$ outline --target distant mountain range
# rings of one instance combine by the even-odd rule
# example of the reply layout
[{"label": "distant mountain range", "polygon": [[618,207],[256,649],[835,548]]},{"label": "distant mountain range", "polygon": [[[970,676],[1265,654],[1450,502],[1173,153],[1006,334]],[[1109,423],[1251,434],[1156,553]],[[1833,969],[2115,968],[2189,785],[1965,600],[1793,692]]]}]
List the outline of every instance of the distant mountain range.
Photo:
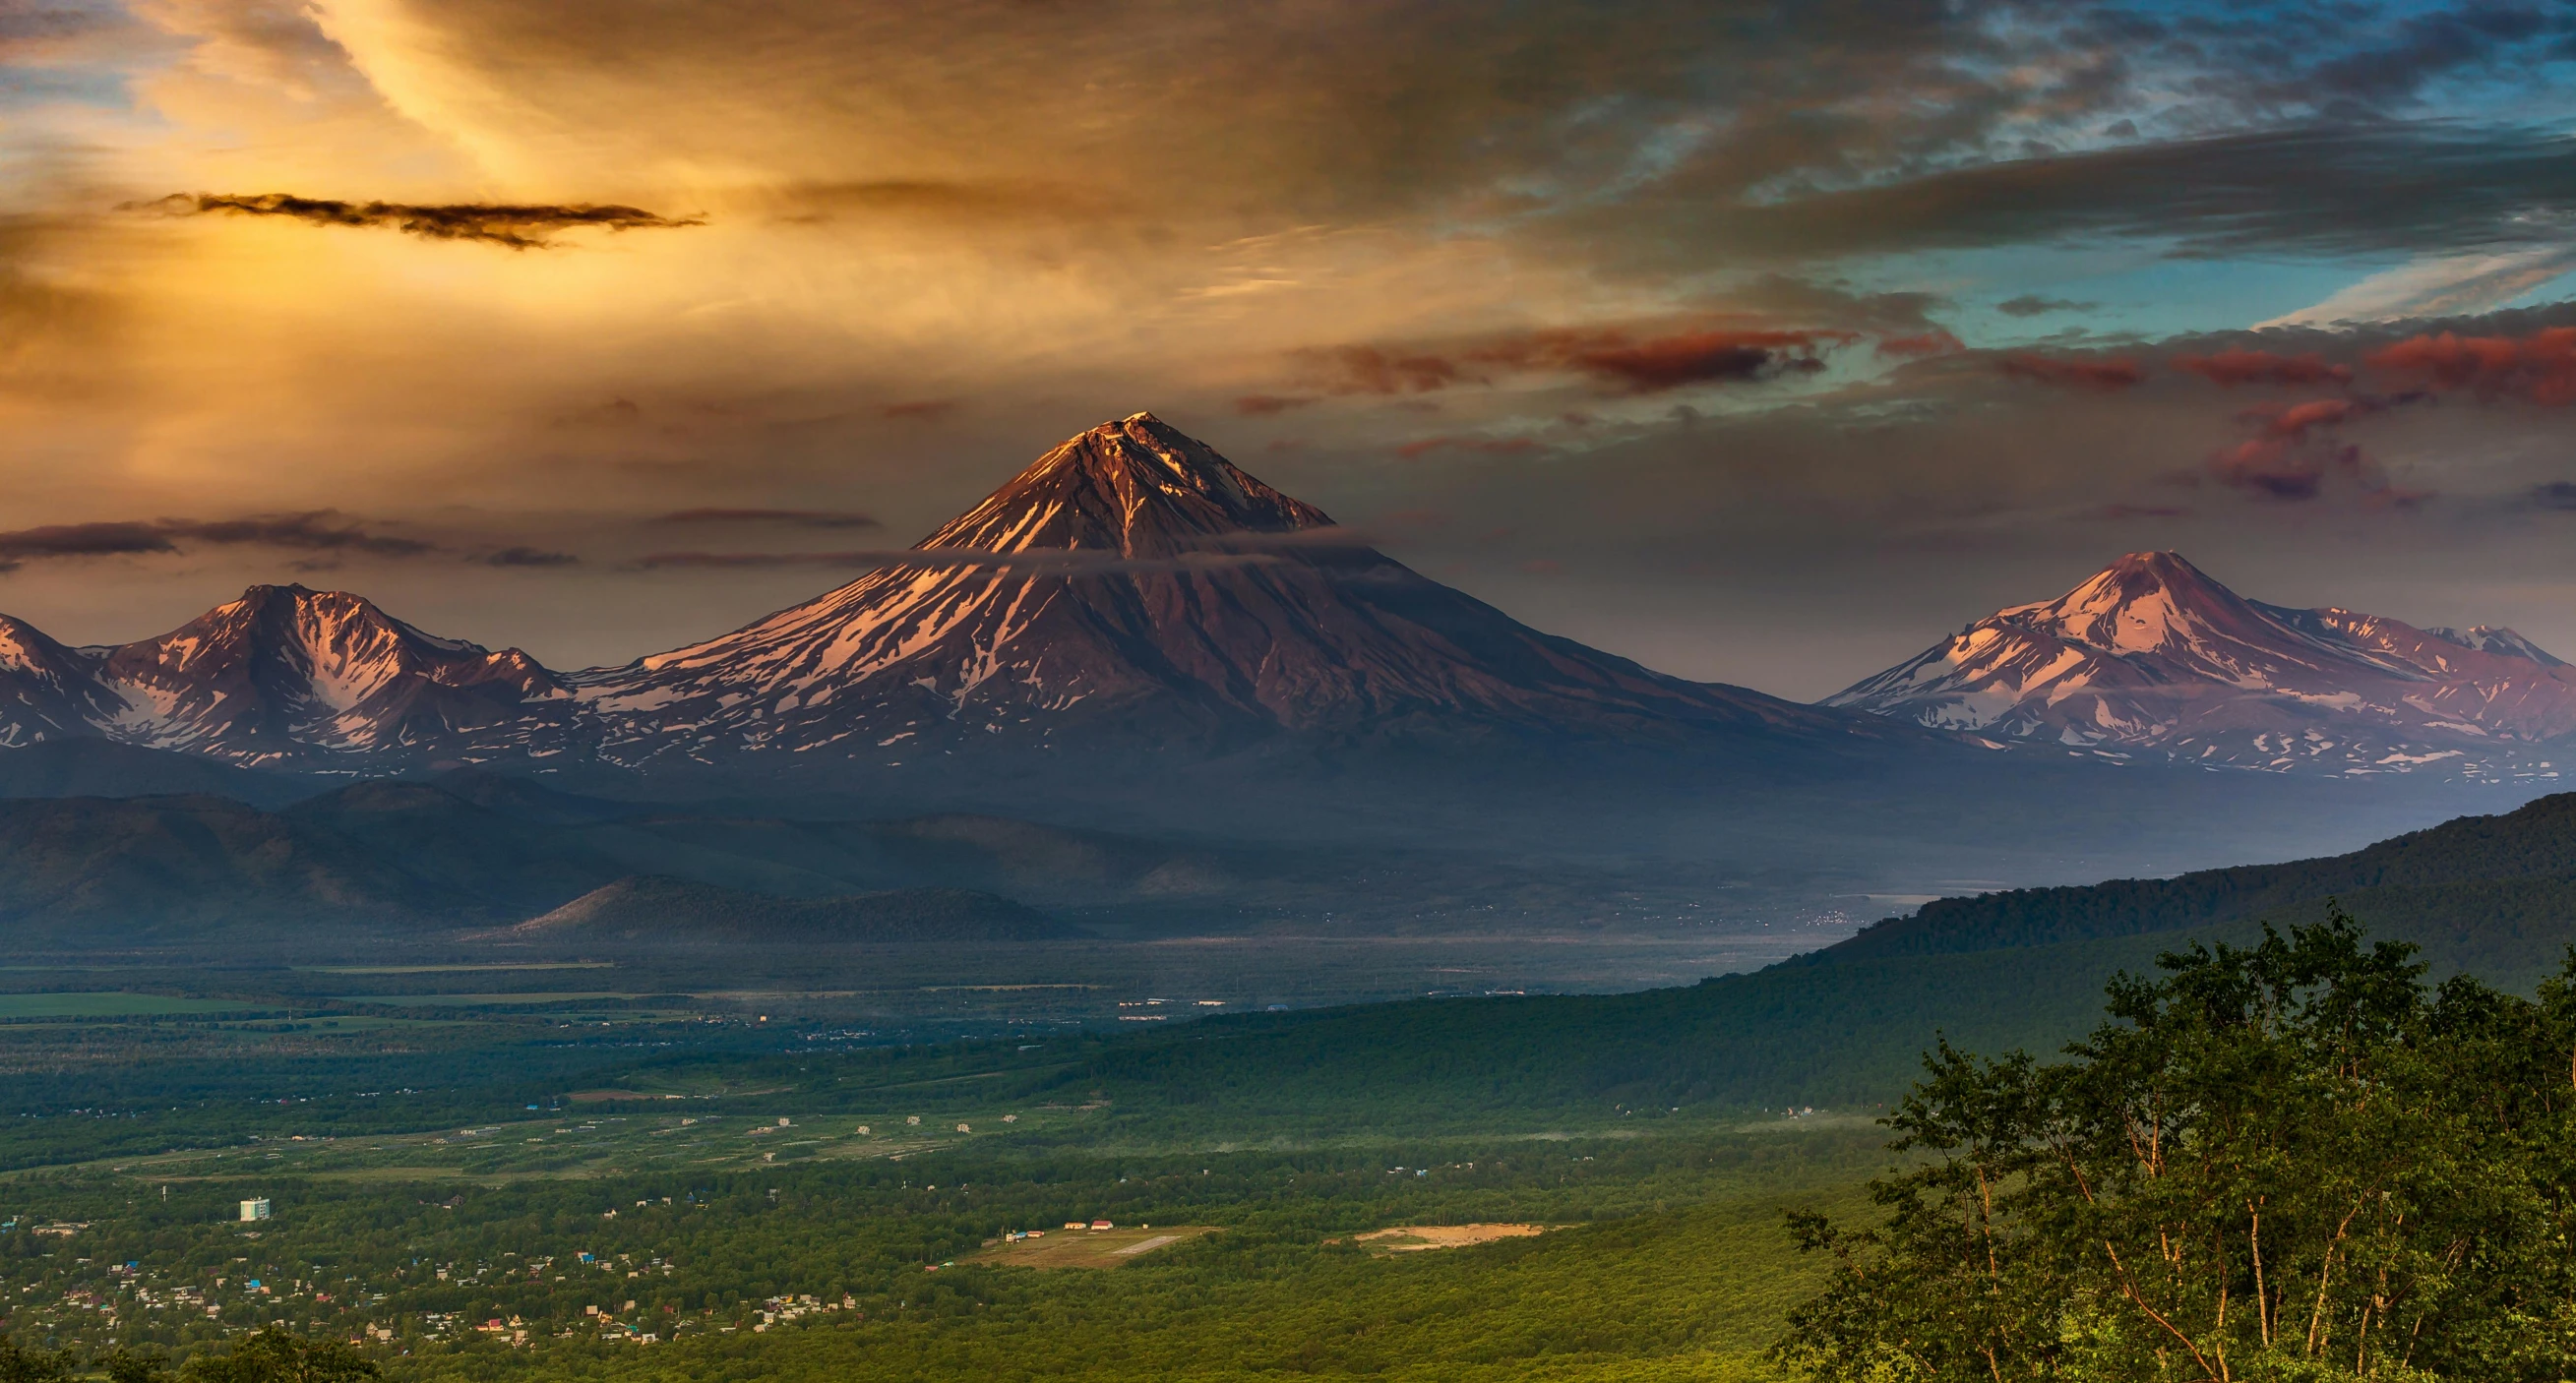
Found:
[{"label": "distant mountain range", "polygon": [[2509,629],[2423,629],[2338,609],[2294,610],[2239,598],[2174,553],[2133,553],[2059,599],[2007,609],[1814,707],[1727,685],[1690,682],[1528,627],[1379,553],[1314,507],[1281,493],[1146,413],[1071,437],[954,521],[850,583],[717,638],[613,668],[558,673],[525,655],[425,633],[353,594],[261,585],[168,634],[120,646],[73,647],[0,616],[0,748],[87,738],[266,770],[364,776],[489,764],[793,776],[835,784],[925,761],[1186,763],[1281,743],[1341,748],[1614,745],[1775,764],[1789,778],[1828,760],[1845,769],[1970,744],[2045,743],[2105,757],[2345,774],[2550,775],[2576,742],[2576,671]]},{"label": "distant mountain range", "polygon": [[1731,686],[1693,683],[1528,627],[1375,551],[1315,508],[1278,492],[1146,413],[1069,438],[961,517],[852,583],[717,638],[618,667],[559,674],[524,654],[427,634],[352,594],[263,585],[166,635],[121,646],[67,647],[20,621],[0,619],[0,748],[87,736],[273,770],[374,774],[492,762],[893,767],[922,757],[1082,752],[1193,758],[1284,738],[1327,744],[1518,739],[1716,746],[1916,745],[1912,731]]},{"label": "distant mountain range", "polygon": [[2205,766],[2363,775],[2429,771],[2476,778],[2549,777],[2576,765],[2576,670],[2508,628],[2425,628],[2336,608],[2292,609],[2244,599],[2171,551],[2130,554],[2058,599],[1999,610],[1913,658],[1830,697],[1825,704],[2003,741],[2040,741],[2107,757],[2157,759]]}]

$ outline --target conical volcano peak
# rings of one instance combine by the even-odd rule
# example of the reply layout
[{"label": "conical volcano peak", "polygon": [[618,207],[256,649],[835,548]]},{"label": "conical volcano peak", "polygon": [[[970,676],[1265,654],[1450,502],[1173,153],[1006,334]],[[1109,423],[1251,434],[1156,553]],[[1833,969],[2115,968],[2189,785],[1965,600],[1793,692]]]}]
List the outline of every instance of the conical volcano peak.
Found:
[{"label": "conical volcano peak", "polygon": [[2250,604],[2173,551],[2147,551],[2127,554],[2059,598],[2001,611],[1993,618],[2108,650],[2140,650],[2193,642],[2215,634],[2241,634],[2247,622],[2261,619]]},{"label": "conical volcano peak", "polygon": [[2226,589],[2177,552],[2168,549],[2127,553],[2068,594],[2067,601],[2085,593],[2110,594],[2131,598],[2161,590],[2198,595],[2213,593],[2226,594]]},{"label": "conical volcano peak", "polygon": [[1050,549],[1113,549],[1130,556],[1169,556],[1196,549],[1232,533],[1279,533],[1331,526],[1328,515],[1253,478],[1209,446],[1142,412],[1088,429],[1053,448],[972,510],[924,540],[920,547],[1017,552]]}]

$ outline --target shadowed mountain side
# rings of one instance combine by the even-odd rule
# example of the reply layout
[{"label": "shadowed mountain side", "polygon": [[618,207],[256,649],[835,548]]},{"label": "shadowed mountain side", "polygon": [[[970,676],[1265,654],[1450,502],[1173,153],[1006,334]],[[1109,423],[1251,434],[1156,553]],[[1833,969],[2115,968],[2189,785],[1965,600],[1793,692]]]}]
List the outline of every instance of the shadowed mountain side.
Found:
[{"label": "shadowed mountain side", "polygon": [[39,742],[0,753],[0,798],[106,797],[119,798],[167,795],[214,795],[270,808],[324,792],[334,785],[330,780],[259,772],[194,755],[127,745],[99,738],[73,738]]},{"label": "shadowed mountain side", "polygon": [[472,900],[406,873],[358,845],[228,799],[204,797],[0,801],[0,935],[13,950],[45,945],[78,949],[112,949],[194,939],[236,929],[273,934],[363,932],[415,928]]},{"label": "shadowed mountain side", "polygon": [[2156,932],[2247,917],[2326,895],[2358,896],[2362,890],[2423,890],[2470,882],[2549,879],[2576,875],[2576,793],[2548,796],[2504,815],[2464,817],[2335,857],[2193,872],[2169,879],[2122,879],[2089,886],[2016,890],[1933,901],[1911,917],[1889,918],[1799,963],[1836,965],[1866,959],[2045,945],[2094,938]]},{"label": "shadowed mountain side", "polygon": [[647,945],[682,946],[727,944],[982,943],[1079,938],[1086,934],[995,894],[952,888],[916,888],[819,898],[786,899],[663,877],[638,876],[608,884],[530,921],[467,939],[574,945],[610,940]]}]

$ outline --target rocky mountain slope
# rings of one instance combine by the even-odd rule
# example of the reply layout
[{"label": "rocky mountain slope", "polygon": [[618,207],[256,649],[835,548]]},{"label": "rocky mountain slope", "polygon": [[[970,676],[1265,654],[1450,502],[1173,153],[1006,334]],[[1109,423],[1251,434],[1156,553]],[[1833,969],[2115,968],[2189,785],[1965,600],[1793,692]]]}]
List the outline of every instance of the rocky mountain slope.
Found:
[{"label": "rocky mountain slope", "polygon": [[2107,756],[2152,757],[2208,766],[2359,775],[2427,770],[2470,777],[2550,777],[2576,752],[2576,670],[2507,629],[2421,629],[2394,620],[2332,608],[2299,610],[2244,599],[2172,552],[2132,553],[2058,599],[2000,610],[1910,660],[1830,697],[1825,704],[2003,740],[2039,740]]}]

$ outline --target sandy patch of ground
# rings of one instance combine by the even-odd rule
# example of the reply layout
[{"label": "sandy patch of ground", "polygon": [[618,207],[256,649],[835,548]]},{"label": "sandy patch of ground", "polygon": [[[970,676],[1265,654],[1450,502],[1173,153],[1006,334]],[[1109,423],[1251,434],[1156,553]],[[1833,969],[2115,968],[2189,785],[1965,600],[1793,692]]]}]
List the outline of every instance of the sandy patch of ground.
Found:
[{"label": "sandy patch of ground", "polygon": [[1545,1232],[1545,1226],[1523,1223],[1477,1223],[1464,1225],[1391,1227],[1357,1235],[1357,1242],[1375,1252],[1405,1252],[1451,1248],[1533,1236]]}]

